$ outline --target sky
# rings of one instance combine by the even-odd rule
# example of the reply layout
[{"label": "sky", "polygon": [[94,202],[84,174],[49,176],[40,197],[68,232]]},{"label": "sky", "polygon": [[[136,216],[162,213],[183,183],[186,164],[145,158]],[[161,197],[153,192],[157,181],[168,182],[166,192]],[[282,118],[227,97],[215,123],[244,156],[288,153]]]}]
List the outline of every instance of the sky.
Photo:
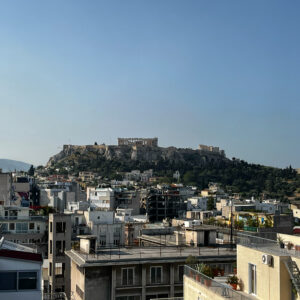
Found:
[{"label": "sky", "polygon": [[46,164],[50,156],[60,152],[63,144],[89,144],[98,143],[117,144],[117,137],[158,137],[160,146],[171,146],[197,148],[199,144],[214,145],[224,149],[229,158],[236,157],[250,162],[279,167],[300,167],[300,141],[299,137],[300,121],[300,34],[299,1],[253,0],[216,0],[212,1],[196,0],[144,0],[96,1],[69,0],[35,1],[11,0],[0,2],[0,158],[21,160],[35,165]]}]

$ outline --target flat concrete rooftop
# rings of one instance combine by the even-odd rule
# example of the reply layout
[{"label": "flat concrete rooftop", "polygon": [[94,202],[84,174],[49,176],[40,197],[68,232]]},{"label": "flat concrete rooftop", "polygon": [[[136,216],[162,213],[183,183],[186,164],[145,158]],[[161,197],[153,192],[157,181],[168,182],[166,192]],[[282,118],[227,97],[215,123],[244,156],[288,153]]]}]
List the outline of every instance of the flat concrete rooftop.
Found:
[{"label": "flat concrete rooftop", "polygon": [[79,266],[85,267],[101,265],[132,264],[152,262],[184,262],[189,255],[195,256],[202,261],[213,262],[236,261],[236,249],[225,248],[205,247],[196,248],[192,247],[167,247],[164,246],[160,247],[142,247],[122,248],[104,249],[99,251],[95,254],[87,254],[73,249],[65,253]]}]

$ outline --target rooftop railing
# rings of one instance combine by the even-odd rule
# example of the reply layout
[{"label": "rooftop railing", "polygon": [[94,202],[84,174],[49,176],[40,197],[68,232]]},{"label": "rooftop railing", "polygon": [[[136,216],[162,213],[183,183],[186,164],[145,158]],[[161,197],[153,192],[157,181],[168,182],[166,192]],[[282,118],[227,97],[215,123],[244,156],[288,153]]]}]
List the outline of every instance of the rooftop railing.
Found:
[{"label": "rooftop railing", "polygon": [[237,244],[251,248],[257,249],[263,251],[268,252],[271,254],[285,256],[295,256],[300,258],[300,241],[298,245],[296,245],[291,243],[286,239],[280,243],[280,242],[273,239],[269,239],[262,237],[254,235],[238,234],[237,239]]},{"label": "rooftop railing", "polygon": [[190,255],[195,256],[211,257],[212,256],[235,257],[236,253],[236,248],[220,247],[197,247],[175,246],[129,246],[125,247],[120,245],[119,247],[98,247],[97,251],[93,253],[88,254],[80,251],[76,251],[77,255],[79,255],[83,258],[88,261],[94,261],[96,260],[103,261],[115,259],[120,260],[140,259],[145,258],[150,259],[169,258],[182,257],[186,257]]},{"label": "rooftop railing", "polygon": [[197,282],[198,282],[199,286],[202,290],[202,291],[206,289],[215,294],[225,299],[244,300],[250,300],[254,298],[252,298],[246,294],[242,294],[242,293],[232,289],[229,285],[218,282],[215,280],[199,272],[190,266],[185,265],[184,270],[184,275],[193,280]]}]

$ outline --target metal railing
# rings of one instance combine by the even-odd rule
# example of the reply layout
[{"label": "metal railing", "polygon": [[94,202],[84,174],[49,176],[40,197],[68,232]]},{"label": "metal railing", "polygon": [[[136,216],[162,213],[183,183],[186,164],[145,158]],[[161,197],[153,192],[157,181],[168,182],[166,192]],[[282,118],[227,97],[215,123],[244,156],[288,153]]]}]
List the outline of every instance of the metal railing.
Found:
[{"label": "metal railing", "polygon": [[8,221],[11,220],[20,220],[37,221],[44,221],[48,220],[48,217],[46,216],[0,216],[0,220],[2,221],[4,220]]},{"label": "metal railing", "polygon": [[254,299],[249,296],[240,292],[233,290],[229,285],[218,282],[207,276],[199,272],[193,268],[189,266],[185,265],[184,270],[184,275],[190,278],[199,283],[199,287],[202,291],[206,289],[215,294],[224,298],[224,299],[245,300],[249,300]]},{"label": "metal railing", "polygon": [[283,244],[271,239],[267,239],[259,236],[248,235],[244,234],[239,234],[237,237],[237,244],[251,248],[258,249],[262,251],[265,251],[275,255],[293,256],[298,257],[300,258],[300,244],[298,245],[290,245],[290,250],[288,247],[288,240],[284,240]]},{"label": "metal railing", "polygon": [[43,300],[68,300],[66,294],[63,292],[57,292],[53,293],[43,293]]},{"label": "metal railing", "polygon": [[136,259],[149,258],[158,259],[162,257],[188,257],[189,255],[196,256],[201,256],[210,257],[215,256],[236,257],[236,248],[220,247],[198,247],[176,246],[135,246],[127,247],[121,246],[119,247],[100,247],[95,251],[89,254],[76,250],[75,252],[79,255],[86,260],[102,260],[100,261],[115,259],[126,259],[124,260],[132,259]]}]

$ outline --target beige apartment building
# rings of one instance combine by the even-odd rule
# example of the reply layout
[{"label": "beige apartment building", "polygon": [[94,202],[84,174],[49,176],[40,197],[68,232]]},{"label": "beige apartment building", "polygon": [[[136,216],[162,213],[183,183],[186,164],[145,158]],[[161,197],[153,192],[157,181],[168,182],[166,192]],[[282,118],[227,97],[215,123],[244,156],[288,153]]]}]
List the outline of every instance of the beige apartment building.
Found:
[{"label": "beige apartment building", "polygon": [[276,241],[253,236],[238,236],[237,255],[237,276],[239,280],[238,290],[234,291],[224,278],[217,278],[211,279],[191,268],[187,266],[185,267],[184,286],[184,300],[221,299],[234,299],[245,300],[250,299],[273,300],[289,300],[300,299],[300,274],[299,270],[300,262],[300,237],[288,235],[280,235],[283,240],[281,245]]}]

